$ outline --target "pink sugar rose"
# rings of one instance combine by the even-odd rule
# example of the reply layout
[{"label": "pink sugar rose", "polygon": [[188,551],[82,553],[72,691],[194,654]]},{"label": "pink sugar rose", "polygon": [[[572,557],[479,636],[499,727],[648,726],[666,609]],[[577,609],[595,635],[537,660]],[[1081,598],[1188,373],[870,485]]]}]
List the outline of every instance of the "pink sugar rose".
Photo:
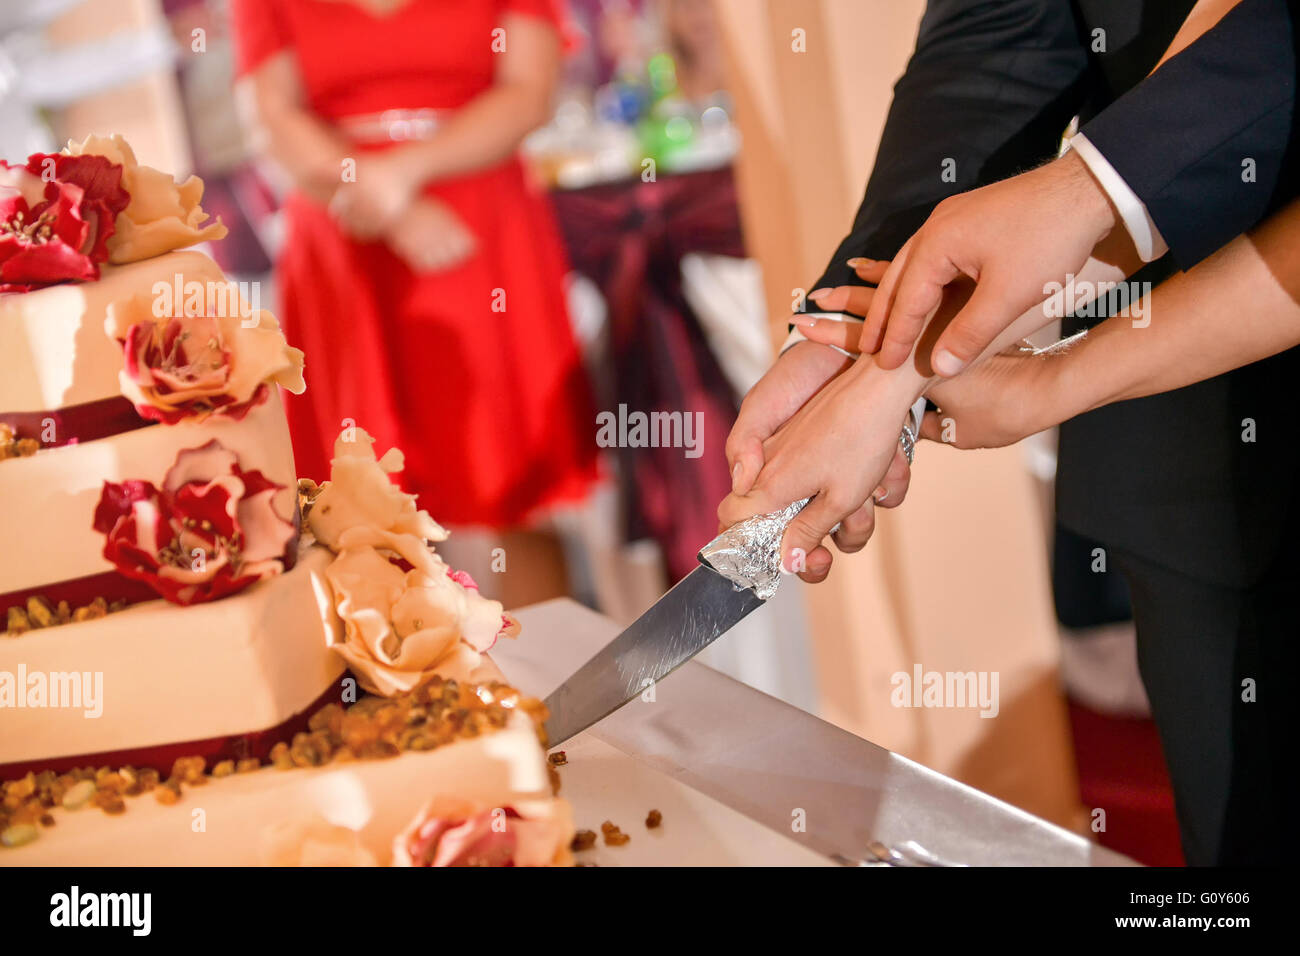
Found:
[{"label": "pink sugar rose", "polygon": [[109,258],[107,243],[114,232],[116,216],[124,210],[131,199],[122,185],[122,167],[101,156],[70,156],[59,154],[33,154],[22,167],[0,160],[0,292],[25,292],[57,283],[99,278],[99,265]]},{"label": "pink sugar rose", "polygon": [[294,523],[277,514],[272,502],[280,487],[258,471],[243,471],[235,454],[214,440],[201,447],[180,451],[160,490],[148,481],[105,482],[94,518],[94,528],[107,536],[103,554],[125,576],[147,583],[171,603],[187,605],[219,599],[283,571],[286,551],[295,536]]}]

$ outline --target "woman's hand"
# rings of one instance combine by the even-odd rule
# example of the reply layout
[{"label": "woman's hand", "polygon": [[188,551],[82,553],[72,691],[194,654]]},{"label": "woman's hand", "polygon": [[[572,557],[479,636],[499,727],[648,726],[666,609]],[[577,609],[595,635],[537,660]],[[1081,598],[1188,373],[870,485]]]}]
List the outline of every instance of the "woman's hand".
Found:
[{"label": "woman's hand", "polygon": [[410,207],[417,196],[421,183],[399,156],[402,146],[383,153],[361,156],[355,160],[355,181],[344,181],[336,188],[329,202],[329,211],[346,233],[354,238],[362,240],[375,239],[387,232]]},{"label": "woman's hand", "polygon": [[856,551],[865,545],[874,528],[874,505],[883,489],[897,504],[906,488],[908,468],[899,450],[899,434],[905,413],[916,396],[911,380],[862,363],[831,380],[763,444],[762,468],[748,493],[729,495],[718,508],[719,519],[725,528],[753,516],[778,510],[801,498],[814,498],[788,526],[781,545],[782,565],[812,584],[825,578],[831,567],[831,556],[821,543],[838,523],[835,541],[842,551]]},{"label": "woman's hand", "polygon": [[[1020,345],[980,361],[955,379],[939,380],[925,393],[941,410],[927,412],[922,424],[921,437],[963,449],[995,447],[1011,444],[1054,424],[1049,412],[1051,382],[1064,349],[1039,351]],[[812,341],[834,346],[859,355],[863,322],[850,316],[843,319],[809,318],[796,322],[804,335]],[[862,286],[842,286],[809,295],[823,309],[865,315],[876,290]],[[867,260],[849,260],[859,277],[867,281],[878,281],[890,263]],[[944,305],[941,311],[950,315],[960,308],[964,297]]]},{"label": "woman's hand", "polygon": [[473,255],[477,247],[476,237],[448,205],[434,198],[422,197],[414,202],[385,233],[385,240],[391,249],[415,272],[429,272],[449,269],[460,264]]}]

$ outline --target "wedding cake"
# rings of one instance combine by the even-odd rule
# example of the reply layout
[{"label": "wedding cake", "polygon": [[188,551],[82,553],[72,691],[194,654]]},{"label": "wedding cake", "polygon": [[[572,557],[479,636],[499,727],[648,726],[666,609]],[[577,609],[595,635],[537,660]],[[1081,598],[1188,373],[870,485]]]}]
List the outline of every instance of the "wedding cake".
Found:
[{"label": "wedding cake", "polygon": [[[517,625],[467,577],[446,567],[431,546],[447,533],[392,481],[403,463],[396,449],[377,455],[366,432],[344,421],[328,482],[299,482],[279,390],[303,390],[303,354],[288,344],[272,314],[259,308],[257,286],[231,282],[208,255],[186,248],[225,235],[221,222],[207,223],[197,177],[184,182],[139,163],[121,137],[92,137],[57,154],[36,154],[21,166],[0,161],[0,625],[0,779],[6,781],[0,819],[4,845],[25,843],[48,809],[91,780],[101,807],[120,813],[115,795],[169,784],[176,794],[206,769],[306,766],[406,749],[483,746],[459,732],[465,713],[480,713],[483,731],[516,726],[511,760],[535,777],[545,760],[534,734],[517,735],[529,706],[499,678],[484,652]],[[435,802],[397,842],[401,862],[513,861],[490,825],[502,807],[484,803],[473,779],[434,788]],[[546,795],[529,792],[509,812],[510,848],[520,833],[521,862],[563,861],[571,828]],[[413,726],[418,709],[422,734],[394,736],[383,717],[399,711]],[[436,727],[437,715],[455,712],[456,730]],[[321,828],[306,828],[297,844],[312,845]],[[292,856],[282,837],[276,859]]]}]

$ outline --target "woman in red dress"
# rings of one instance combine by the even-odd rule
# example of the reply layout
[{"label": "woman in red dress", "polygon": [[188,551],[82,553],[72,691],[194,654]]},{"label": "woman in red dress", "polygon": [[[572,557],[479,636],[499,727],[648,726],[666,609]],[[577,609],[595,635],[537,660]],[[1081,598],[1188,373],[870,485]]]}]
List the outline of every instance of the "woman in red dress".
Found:
[{"label": "woman in red dress", "polygon": [[[289,340],[306,351],[308,391],[287,403],[300,474],[325,478],[334,441],[342,428],[354,423],[376,436],[378,452],[396,445],[407,457],[401,482],[437,520],[460,529],[491,529],[491,538],[477,537],[507,575],[480,582],[511,606],[564,591],[561,552],[554,536],[536,527],[551,507],[583,499],[597,477],[595,430],[586,380],[564,305],[565,256],[545,198],[530,185],[515,151],[524,135],[547,120],[560,62],[558,0],[234,0],[240,91],[264,151],[289,175],[293,188],[284,205],[289,231],[278,265],[282,318]],[[485,566],[462,552],[454,560],[483,572]]]}]

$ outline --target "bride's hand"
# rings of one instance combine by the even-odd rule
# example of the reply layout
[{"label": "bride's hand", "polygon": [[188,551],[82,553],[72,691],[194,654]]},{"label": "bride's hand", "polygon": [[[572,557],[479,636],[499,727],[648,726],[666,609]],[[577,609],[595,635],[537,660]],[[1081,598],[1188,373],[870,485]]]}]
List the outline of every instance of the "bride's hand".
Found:
[{"label": "bride's hand", "polygon": [[[982,361],[954,379],[940,380],[926,394],[941,410],[927,412],[922,425],[922,437],[964,449],[1005,446],[1051,426],[1050,416],[1046,412],[1057,353],[1040,353],[1018,346]],[[796,324],[807,339],[859,354],[863,322],[855,315],[864,315],[869,308],[875,289],[867,286],[842,286],[815,292],[809,296],[822,311],[853,313],[842,318],[796,318]],[[849,260],[859,277],[868,282],[878,281],[890,263],[867,260]],[[936,318],[942,324],[945,315],[955,314],[966,299],[956,288],[951,302],[945,301]]]}]

